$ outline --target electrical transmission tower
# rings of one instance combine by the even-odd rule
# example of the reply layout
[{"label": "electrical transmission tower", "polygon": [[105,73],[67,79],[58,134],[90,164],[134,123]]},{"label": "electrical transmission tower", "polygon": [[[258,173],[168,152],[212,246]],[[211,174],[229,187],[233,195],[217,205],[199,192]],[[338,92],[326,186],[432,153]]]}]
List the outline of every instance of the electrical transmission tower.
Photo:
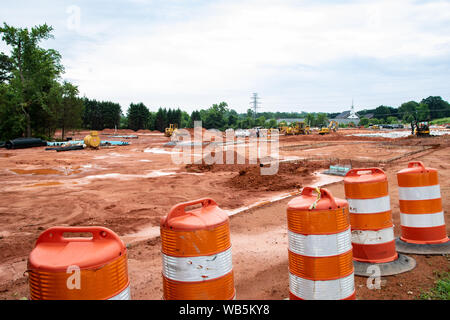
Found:
[{"label": "electrical transmission tower", "polygon": [[250,103],[252,105],[253,113],[254,120],[256,120],[257,115],[260,103],[259,100],[261,98],[259,98],[257,93],[253,93],[252,99]]}]

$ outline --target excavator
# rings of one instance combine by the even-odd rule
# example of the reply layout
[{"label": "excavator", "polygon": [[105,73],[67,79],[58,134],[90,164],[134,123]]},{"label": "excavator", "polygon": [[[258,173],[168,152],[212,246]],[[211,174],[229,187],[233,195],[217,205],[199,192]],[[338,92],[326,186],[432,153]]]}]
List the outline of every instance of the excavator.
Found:
[{"label": "excavator", "polygon": [[171,137],[178,129],[178,125],[176,124],[170,124],[169,128],[166,128],[165,131],[165,136],[167,137]]},{"label": "excavator", "polygon": [[425,137],[429,137],[430,135],[430,130],[429,123],[430,122],[426,121],[419,122],[416,121],[412,123],[413,129],[414,127],[414,133],[412,133],[416,136]]},{"label": "excavator", "polygon": [[330,134],[330,132],[335,132],[339,129],[338,128],[339,123],[335,121],[330,121],[328,127],[322,127],[320,131],[319,132],[320,135]]}]

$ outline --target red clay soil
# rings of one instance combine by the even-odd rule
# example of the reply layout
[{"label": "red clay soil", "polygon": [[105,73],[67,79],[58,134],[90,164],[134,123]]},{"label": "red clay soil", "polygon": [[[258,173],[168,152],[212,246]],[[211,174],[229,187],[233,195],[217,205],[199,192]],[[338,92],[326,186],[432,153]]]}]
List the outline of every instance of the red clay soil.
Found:
[{"label": "red clay soil", "polygon": [[[269,178],[259,176],[257,165],[200,167],[174,164],[171,160],[173,149],[162,146],[170,140],[162,134],[133,132],[118,130],[117,135],[137,134],[139,139],[129,140],[130,146],[106,148],[58,153],[38,148],[19,150],[0,150],[0,299],[17,299],[29,296],[27,278],[24,274],[28,256],[40,232],[52,226],[86,226],[97,225],[110,228],[122,237],[147,228],[158,228],[160,220],[177,203],[211,196],[223,209],[230,210],[256,203],[262,199],[293,191],[312,182],[311,173],[317,169],[317,164],[281,164],[279,175]],[[284,299],[288,297],[286,209],[287,199],[264,207],[241,213],[231,218],[231,230],[237,299]],[[386,282],[381,290],[368,290],[365,286],[365,278],[356,277],[357,299],[415,299],[422,290],[428,290],[434,283],[434,271],[447,271],[450,265],[444,256],[414,257],[419,262],[415,270],[401,275],[385,278]],[[130,244],[128,252],[132,297],[136,299],[162,299],[160,237],[152,237],[146,240]],[[409,160],[421,160],[428,166],[438,168],[447,226],[449,221],[450,203],[447,198],[450,193],[449,136],[430,139],[411,139],[409,145],[428,143],[441,144],[435,148],[384,165],[389,179],[396,236],[399,232],[399,212],[395,173],[406,166]],[[344,136],[344,129],[335,135],[280,137],[280,146],[300,144],[304,141],[375,141],[385,141],[380,139]],[[342,182],[329,187],[336,197],[344,197]],[[351,147],[344,145],[346,158],[357,158]],[[89,131],[73,134],[74,139],[83,138]],[[404,143],[405,139],[388,140],[394,143]]]},{"label": "red clay soil", "polygon": [[303,163],[280,163],[278,173],[275,175],[261,175],[259,166],[248,166],[240,169],[238,173],[224,184],[234,189],[248,190],[261,192],[262,191],[275,191],[297,189],[301,188],[312,181],[312,174],[315,168],[306,167]]}]

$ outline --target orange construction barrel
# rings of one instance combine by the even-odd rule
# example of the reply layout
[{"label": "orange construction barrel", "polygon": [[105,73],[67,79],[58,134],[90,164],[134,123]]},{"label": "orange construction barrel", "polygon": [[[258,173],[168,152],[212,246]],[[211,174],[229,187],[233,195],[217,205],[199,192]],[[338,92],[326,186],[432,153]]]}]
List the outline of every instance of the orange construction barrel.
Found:
[{"label": "orange construction barrel", "polygon": [[359,276],[371,276],[374,269],[369,266],[376,265],[379,270],[380,277],[402,273],[413,269],[416,264],[415,260],[409,257],[403,255],[399,255],[396,250],[394,231],[387,176],[383,170],[379,168],[362,168],[349,170],[344,179],[345,196],[349,206],[352,235],[353,257],[354,258],[355,274]]},{"label": "orange construction barrel", "polygon": [[[28,267],[30,293],[32,300],[130,300],[130,295],[127,262],[127,251],[125,245],[117,235],[109,229],[101,227],[53,227],[43,232],[38,238],[34,248],[29,256]],[[68,235],[81,234],[91,234],[93,237],[68,237]]]},{"label": "orange construction barrel", "polygon": [[[162,268],[164,300],[231,300],[235,298],[234,278],[232,266],[232,257],[228,214],[219,208],[216,202],[211,199],[202,199],[179,204],[173,207],[167,216],[161,220],[161,235],[163,268]],[[185,208],[200,205],[202,206],[189,211]]]},{"label": "orange construction barrel", "polygon": [[401,229],[401,238],[396,240],[397,245],[401,247],[402,252],[422,254],[431,254],[450,253],[450,245],[445,222],[437,170],[432,168],[426,168],[422,162],[418,161],[413,161],[408,164],[408,168],[403,169],[397,173],[400,211]]},{"label": "orange construction barrel", "polygon": [[361,262],[381,263],[390,262],[398,258],[398,255],[395,249],[394,226],[392,220],[392,216],[387,177],[383,170],[376,168],[369,168],[365,169],[353,169],[348,172],[344,179],[345,192],[346,198],[349,204],[352,230],[352,239],[354,259]]},{"label": "orange construction barrel", "polygon": [[295,198],[288,203],[287,213],[289,246],[289,266],[290,300],[350,300],[355,299],[355,292],[353,258],[351,240],[350,221],[347,201],[333,197],[328,189],[316,189],[306,186],[302,191],[301,196]]}]

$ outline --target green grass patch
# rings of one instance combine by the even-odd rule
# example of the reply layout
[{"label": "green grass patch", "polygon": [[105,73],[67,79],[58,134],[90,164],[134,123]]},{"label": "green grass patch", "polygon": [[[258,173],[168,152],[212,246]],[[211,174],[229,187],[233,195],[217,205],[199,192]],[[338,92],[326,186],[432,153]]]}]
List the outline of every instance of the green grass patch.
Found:
[{"label": "green grass patch", "polygon": [[434,272],[438,279],[435,282],[435,286],[428,291],[429,292],[424,292],[420,294],[419,299],[424,300],[450,300],[450,272]]},{"label": "green grass patch", "polygon": [[450,117],[448,117],[446,118],[436,119],[430,122],[433,125],[441,125],[450,123]]}]

